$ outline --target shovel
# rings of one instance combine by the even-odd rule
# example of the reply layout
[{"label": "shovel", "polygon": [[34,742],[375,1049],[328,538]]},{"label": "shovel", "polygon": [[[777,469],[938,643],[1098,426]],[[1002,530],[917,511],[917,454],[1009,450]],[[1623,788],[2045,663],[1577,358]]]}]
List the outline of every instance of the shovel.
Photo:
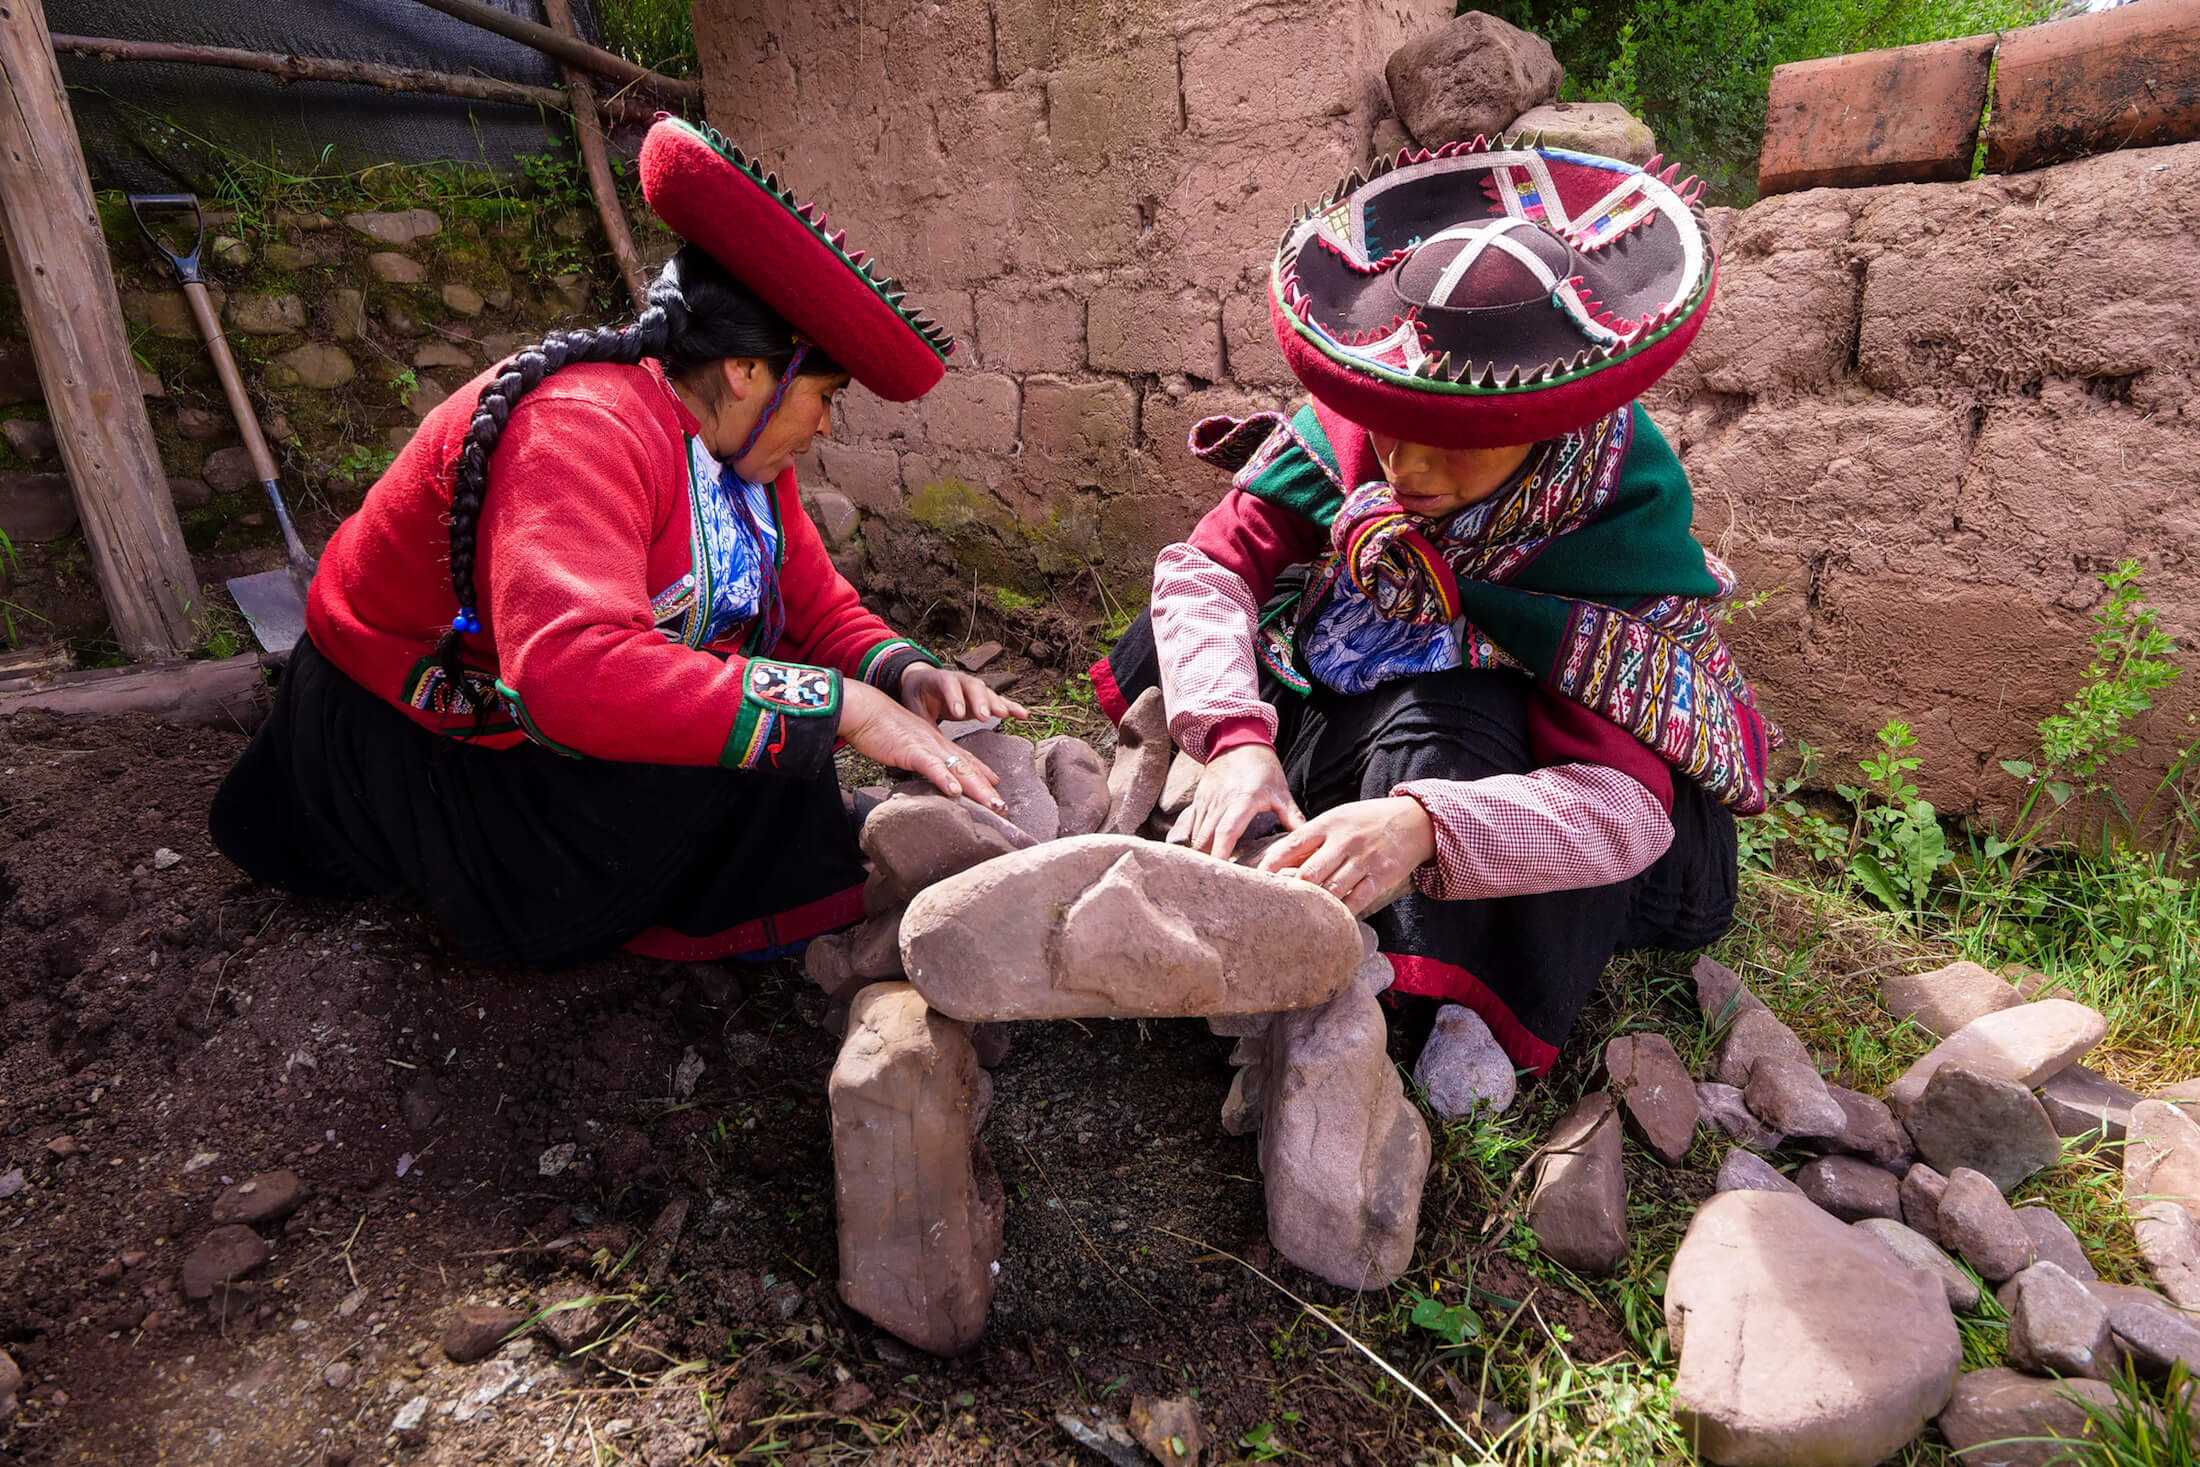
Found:
[{"label": "shovel", "polygon": [[[198,260],[205,236],[198,201],[190,194],[128,195],[131,211],[153,247],[174,270],[199,331],[206,344],[231,411],[280,527],[286,551],[286,568],[230,579],[226,585],[265,650],[287,653],[304,633],[305,592],[317,565],[297,533],[280,488],[278,471],[213,309]],[[147,213],[179,212],[187,208],[193,217],[194,239],[190,252],[178,255],[157,235]]]}]

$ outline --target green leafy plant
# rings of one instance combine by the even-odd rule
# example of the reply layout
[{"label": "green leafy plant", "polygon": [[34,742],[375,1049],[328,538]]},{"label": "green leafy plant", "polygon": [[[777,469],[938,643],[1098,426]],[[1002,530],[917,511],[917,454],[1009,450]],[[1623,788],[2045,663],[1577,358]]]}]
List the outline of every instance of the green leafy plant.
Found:
[{"label": "green leafy plant", "polygon": [[1925,902],[1936,874],[1955,860],[1934,807],[1907,777],[1921,766],[1921,758],[1908,753],[1918,742],[1908,724],[1898,720],[1887,723],[1877,735],[1882,750],[1858,763],[1868,782],[1861,786],[1837,786],[1835,791],[1855,809],[1848,845],[1848,871],[1869,894],[1893,911],[1917,911]]},{"label": "green leafy plant", "polygon": [[1409,1286],[1406,1291],[1410,1306],[1408,1318],[1412,1325],[1435,1335],[1453,1349],[1460,1348],[1482,1334],[1482,1321],[1464,1300],[1448,1304]]}]

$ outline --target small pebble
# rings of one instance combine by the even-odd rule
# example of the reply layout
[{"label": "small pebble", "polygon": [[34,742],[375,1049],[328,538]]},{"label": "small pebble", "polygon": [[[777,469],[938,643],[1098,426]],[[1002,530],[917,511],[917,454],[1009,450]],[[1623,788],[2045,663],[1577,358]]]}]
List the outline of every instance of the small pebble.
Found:
[{"label": "small pebble", "polygon": [[349,1385],[353,1378],[353,1368],[348,1362],[338,1361],[328,1367],[323,1376],[325,1383],[329,1388],[340,1390]]}]

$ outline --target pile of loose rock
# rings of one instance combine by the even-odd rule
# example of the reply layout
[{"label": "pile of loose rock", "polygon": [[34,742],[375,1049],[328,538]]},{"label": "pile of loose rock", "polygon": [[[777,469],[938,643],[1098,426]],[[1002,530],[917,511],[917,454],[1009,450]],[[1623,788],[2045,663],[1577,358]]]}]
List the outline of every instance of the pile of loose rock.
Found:
[{"label": "pile of loose rock", "polygon": [[[2200,1125],[2184,1111],[2188,1086],[2149,1101],[2076,1063],[2104,1037],[2101,1015],[2065,998],[2036,999],[1975,963],[1883,981],[1882,1004],[1940,1040],[1894,1083],[1885,1101],[1826,1083],[1808,1049],[1728,970],[1706,958],[1694,971],[1699,1006],[1720,1034],[1706,1081],[1695,1082],[1662,1036],[1635,1033],[1611,1041],[1603,1058],[1611,1089],[1586,1097],[1559,1123],[1544,1152],[1528,1219],[1546,1253],[1582,1273],[1614,1270],[1628,1255],[1621,1126],[1663,1164],[1678,1165],[1702,1123],[1729,1139],[1714,1197],[1698,1211],[1668,1272],[1667,1328],[1681,1355],[1674,1409],[1700,1454],[1716,1463],[1876,1464],[1936,1419],[1942,1436],[1969,1461],[2042,1465],[2086,1429],[2081,1400],[2112,1401],[2106,1379],[2127,1363],[2157,1379],[2179,1362],[2199,1372],[2200,1267]],[[2072,1230],[2046,1206],[2011,1207],[2005,1194],[2061,1157],[2066,1140],[2122,1141],[2126,1209],[2160,1291],[2101,1282]],[[1982,1279],[2007,1313],[2007,1367],[1959,1373],[1963,1353],[1953,1314],[1980,1309]],[[1784,1147],[1812,1154],[1790,1177],[1765,1158]]]},{"label": "pile of loose rock", "polygon": [[1431,1139],[1388,1056],[1378,994],[1391,977],[1370,930],[1321,887],[1184,849],[1199,767],[1171,749],[1158,689],[1140,698],[1123,720],[1112,768],[1074,737],[1030,742],[988,730],[959,741],[999,776],[1003,815],[911,782],[897,787],[867,816],[860,839],[873,871],[863,925],[811,944],[806,969],[831,1002],[827,1023],[846,1025],[831,1083],[842,1298],[903,1340],[939,1354],[962,1352],[979,1340],[1001,1262],[1003,1195],[981,1136],[1010,1022],[1042,1019],[1200,1017],[1237,1044],[1224,1124],[1236,1135],[1258,1128],[1271,1243],[1299,1267],[1344,1287],[1385,1287],[1404,1271],[1412,1250]]}]

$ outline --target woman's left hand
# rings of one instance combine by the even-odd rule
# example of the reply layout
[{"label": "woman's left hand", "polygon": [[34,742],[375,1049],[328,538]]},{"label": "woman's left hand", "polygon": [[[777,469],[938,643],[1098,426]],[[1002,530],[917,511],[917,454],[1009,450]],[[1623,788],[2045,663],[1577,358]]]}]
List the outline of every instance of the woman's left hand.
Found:
[{"label": "woman's left hand", "polygon": [[1323,886],[1359,916],[1381,898],[1410,882],[1413,871],[1436,856],[1434,830],[1428,814],[1416,800],[1402,796],[1349,803],[1329,810],[1277,841],[1263,853],[1258,870],[1294,875]]},{"label": "woman's left hand", "polygon": [[919,662],[904,671],[900,686],[900,701],[907,708],[936,722],[1000,717],[1029,718],[1025,707],[996,693],[975,676]]}]

